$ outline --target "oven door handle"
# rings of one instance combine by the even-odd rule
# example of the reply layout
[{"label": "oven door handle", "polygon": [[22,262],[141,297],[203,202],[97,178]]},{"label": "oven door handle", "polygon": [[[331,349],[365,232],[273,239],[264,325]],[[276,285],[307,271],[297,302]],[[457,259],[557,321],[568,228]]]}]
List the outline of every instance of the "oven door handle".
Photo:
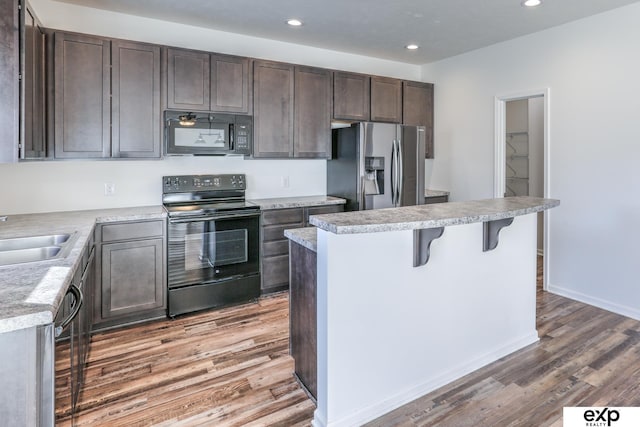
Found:
[{"label": "oven door handle", "polygon": [[215,220],[234,219],[260,217],[260,212],[255,213],[249,213],[227,214],[215,215],[199,216],[183,218],[169,218],[169,222],[174,224],[179,223],[184,223],[204,221]]}]

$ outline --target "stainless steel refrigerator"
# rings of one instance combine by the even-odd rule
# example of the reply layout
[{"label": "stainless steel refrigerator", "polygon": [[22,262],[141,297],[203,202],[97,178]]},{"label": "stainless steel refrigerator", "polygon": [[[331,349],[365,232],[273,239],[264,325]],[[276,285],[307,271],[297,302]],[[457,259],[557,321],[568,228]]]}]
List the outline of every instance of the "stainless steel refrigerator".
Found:
[{"label": "stainless steel refrigerator", "polygon": [[358,123],[346,128],[332,130],[332,157],[327,162],[327,194],[347,199],[345,210],[349,211],[375,209],[424,204],[425,130],[420,126],[409,126],[381,123]]}]

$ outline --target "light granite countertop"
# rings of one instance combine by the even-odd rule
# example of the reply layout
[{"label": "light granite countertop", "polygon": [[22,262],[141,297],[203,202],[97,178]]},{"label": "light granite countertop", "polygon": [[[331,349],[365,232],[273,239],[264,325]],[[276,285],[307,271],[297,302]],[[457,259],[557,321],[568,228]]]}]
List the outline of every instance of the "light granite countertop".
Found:
[{"label": "light granite countertop", "polygon": [[294,208],[311,206],[345,204],[346,200],[341,198],[330,196],[320,195],[318,196],[310,196],[290,197],[278,198],[250,199],[246,201],[259,206],[262,210],[277,209]]},{"label": "light granite countertop", "polygon": [[555,207],[560,204],[560,200],[531,197],[509,197],[501,198],[403,207],[340,213],[317,215],[312,216],[309,222],[321,229],[337,234],[351,234],[420,229],[489,221],[518,216],[538,212]]},{"label": "light granite countertop", "polygon": [[140,207],[78,211],[15,215],[9,215],[7,221],[0,223],[0,239],[66,233],[75,234],[72,238],[70,251],[66,257],[52,260],[0,266],[0,333],[53,322],[55,316],[76,271],[80,267],[82,251],[88,242],[96,224],[123,221],[165,218],[166,214],[161,206]]},{"label": "light granite countertop", "polygon": [[425,189],[425,197],[436,197],[449,196],[450,192],[448,191],[429,189]]},{"label": "light granite countertop", "polygon": [[305,228],[288,229],[284,231],[284,235],[289,239],[294,242],[299,244],[313,251],[313,252],[317,252],[317,227],[303,227]]}]

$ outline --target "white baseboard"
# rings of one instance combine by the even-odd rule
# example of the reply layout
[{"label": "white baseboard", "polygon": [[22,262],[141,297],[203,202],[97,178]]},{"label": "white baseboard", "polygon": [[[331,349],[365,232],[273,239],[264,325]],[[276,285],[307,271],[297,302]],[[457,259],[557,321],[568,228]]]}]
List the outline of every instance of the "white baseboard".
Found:
[{"label": "white baseboard", "polygon": [[578,292],[573,290],[550,284],[547,288],[547,291],[571,299],[622,315],[636,320],[640,320],[640,310],[637,308],[627,306]]},{"label": "white baseboard", "polygon": [[329,422],[321,418],[316,409],[312,423],[312,427],[343,427],[360,426],[416,399],[499,359],[539,340],[538,333],[534,329],[532,333],[508,343],[493,351],[463,364],[402,392],[363,408],[341,419]]}]

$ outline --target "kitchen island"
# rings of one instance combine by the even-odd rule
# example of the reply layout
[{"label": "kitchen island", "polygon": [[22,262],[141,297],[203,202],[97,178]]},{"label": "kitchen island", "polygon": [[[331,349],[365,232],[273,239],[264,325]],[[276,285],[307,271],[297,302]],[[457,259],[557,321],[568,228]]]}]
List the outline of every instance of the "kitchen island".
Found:
[{"label": "kitchen island", "polygon": [[528,197],[517,197],[311,216],[310,223],[318,227],[316,247],[311,241],[314,234],[303,230],[290,230],[285,233],[294,243],[317,249],[317,315],[317,406],[313,422],[315,427],[360,425],[506,355],[538,340],[535,323],[536,259],[536,213],[560,205],[557,200]]}]

